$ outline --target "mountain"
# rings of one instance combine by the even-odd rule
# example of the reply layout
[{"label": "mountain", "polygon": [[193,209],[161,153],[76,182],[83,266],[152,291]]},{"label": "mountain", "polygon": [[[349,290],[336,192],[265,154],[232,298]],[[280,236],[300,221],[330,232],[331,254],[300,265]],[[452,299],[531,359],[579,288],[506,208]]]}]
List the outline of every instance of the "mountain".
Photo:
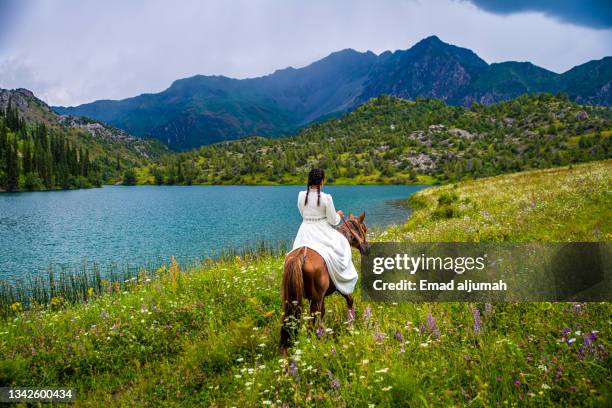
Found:
[{"label": "mountain", "polygon": [[612,105],[612,56],[586,63],[559,75],[527,62],[508,62],[488,64],[471,50],[445,43],[434,35],[420,41],[409,49],[377,54],[349,49],[336,52],[303,68],[286,68],[262,77],[239,80],[220,76],[196,76],[175,81],[167,90],[154,94],[145,94],[122,100],[103,100],[73,107],[53,107],[57,113],[85,116],[103,121],[137,136],[157,138],[173,149],[181,150],[221,141],[236,139],[252,135],[273,136],[294,132],[307,124],[343,114],[376,96],[389,95],[409,99],[420,97],[435,97],[453,105],[469,106],[473,102],[489,104],[514,98],[522,94],[540,92],[567,93],[571,99],[582,103]]},{"label": "mountain", "polygon": [[344,116],[303,128],[297,135],[277,138],[253,137],[210,145],[164,158],[159,166],[149,166],[141,171],[141,182],[175,184],[302,184],[311,167],[325,168],[328,182],[347,184],[448,182],[537,168],[542,168],[612,158],[612,107],[581,105],[571,101],[564,95],[537,94],[523,95],[513,100],[489,104],[472,104],[468,107],[449,105],[438,99],[419,98],[415,101],[386,96],[371,99]]},{"label": "mountain", "polygon": [[124,131],[98,121],[78,116],[59,115],[27,89],[18,89],[12,90],[0,89],[0,188],[5,190],[70,188],[87,186],[118,181],[122,178],[124,169],[143,165],[159,159],[170,152],[158,140],[137,138]]}]

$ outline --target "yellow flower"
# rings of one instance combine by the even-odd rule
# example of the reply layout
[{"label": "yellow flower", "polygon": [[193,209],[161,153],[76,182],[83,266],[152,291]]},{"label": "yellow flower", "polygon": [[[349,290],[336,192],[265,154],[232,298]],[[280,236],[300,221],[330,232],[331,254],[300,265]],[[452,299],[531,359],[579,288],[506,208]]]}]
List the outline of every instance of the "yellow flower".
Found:
[{"label": "yellow flower", "polygon": [[87,291],[88,297],[92,297],[94,293],[94,290],[91,286]]},{"label": "yellow flower", "polygon": [[12,304],[11,305],[10,307],[12,311],[16,313],[22,311],[22,306],[20,302],[16,302]]},{"label": "yellow flower", "polygon": [[57,306],[61,304],[63,300],[61,297],[52,297],[51,300],[51,305],[53,306]]}]

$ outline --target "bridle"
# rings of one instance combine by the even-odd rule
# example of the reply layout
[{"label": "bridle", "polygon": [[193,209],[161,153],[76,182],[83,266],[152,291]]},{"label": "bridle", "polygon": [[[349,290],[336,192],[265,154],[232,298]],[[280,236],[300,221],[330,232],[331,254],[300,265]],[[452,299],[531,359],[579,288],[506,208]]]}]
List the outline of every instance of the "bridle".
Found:
[{"label": "bridle", "polygon": [[344,225],[348,230],[351,235],[355,238],[360,246],[364,245],[363,244],[363,241],[359,235],[353,230],[344,217],[341,217],[341,219]]}]

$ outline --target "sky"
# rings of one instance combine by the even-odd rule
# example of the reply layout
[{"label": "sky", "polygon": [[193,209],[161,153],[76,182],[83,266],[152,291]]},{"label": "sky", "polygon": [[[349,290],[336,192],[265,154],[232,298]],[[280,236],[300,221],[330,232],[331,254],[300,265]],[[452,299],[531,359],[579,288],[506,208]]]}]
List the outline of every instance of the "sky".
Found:
[{"label": "sky", "polygon": [[119,99],[166,89],[174,80],[195,75],[222,75],[238,78],[261,76],[289,66],[303,67],[335,51],[347,48],[378,53],[387,50],[407,49],[423,38],[434,34],[445,42],[471,49],[487,62],[528,61],[552,71],[560,73],[590,60],[612,55],[612,0],[567,1],[563,0],[302,0],[180,0],[0,0],[0,88],[28,88],[50,105],[75,105],[101,99]]}]

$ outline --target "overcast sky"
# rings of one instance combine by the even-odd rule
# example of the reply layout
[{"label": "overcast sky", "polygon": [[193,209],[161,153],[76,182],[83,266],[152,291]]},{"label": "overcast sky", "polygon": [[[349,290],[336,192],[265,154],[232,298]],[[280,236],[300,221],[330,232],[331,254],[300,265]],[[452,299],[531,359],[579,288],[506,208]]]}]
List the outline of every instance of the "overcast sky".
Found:
[{"label": "overcast sky", "polygon": [[438,35],[443,41],[471,49],[489,63],[511,60],[529,61],[555,72],[562,72],[590,60],[612,55],[612,2],[608,0],[565,1],[441,0],[223,0],[215,1],[193,0],[169,1],[153,0],[0,0],[0,88],[26,87],[51,105],[73,105],[100,99],[117,99],[165,89],[176,79],[199,74],[218,74],[240,78],[264,75],[288,66],[301,67],[340,49],[348,48],[379,53],[386,50],[407,49],[419,40],[430,35]]}]

